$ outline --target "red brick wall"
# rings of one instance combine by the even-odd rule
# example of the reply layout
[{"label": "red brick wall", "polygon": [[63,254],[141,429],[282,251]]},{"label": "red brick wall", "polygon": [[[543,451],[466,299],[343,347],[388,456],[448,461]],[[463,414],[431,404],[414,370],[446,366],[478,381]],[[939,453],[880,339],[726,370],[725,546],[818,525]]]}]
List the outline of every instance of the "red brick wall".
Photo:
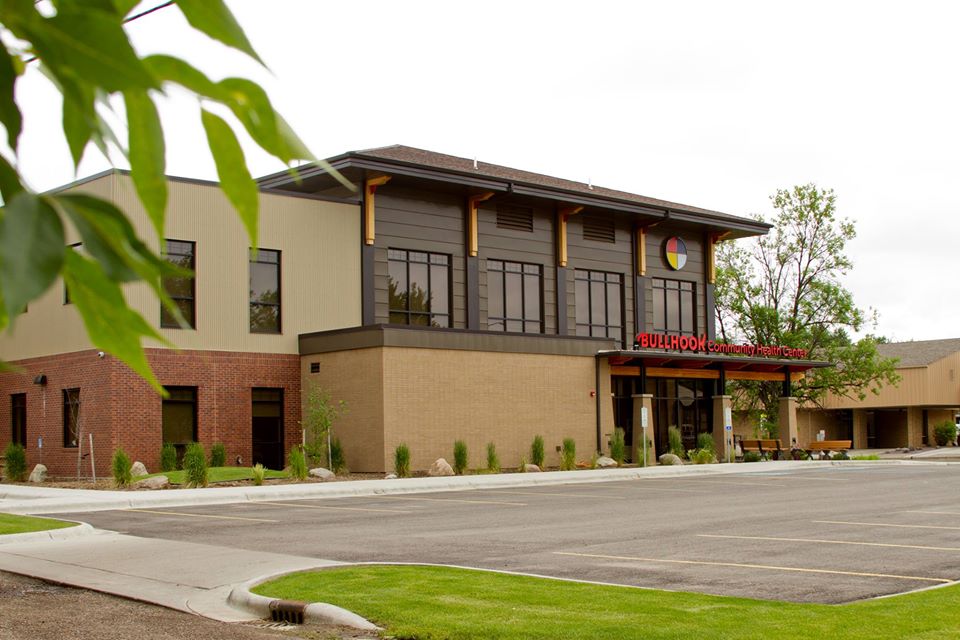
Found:
[{"label": "red brick wall", "polygon": [[[76,448],[63,447],[62,388],[81,388],[81,428],[94,435],[94,451],[98,476],[110,474],[110,459],[116,447],[122,446],[132,460],[141,460],[151,472],[159,470],[162,400],[147,383],[110,355],[102,359],[92,350],[26,360],[14,363],[21,371],[0,374],[0,450],[9,443],[12,436],[10,394],[27,393],[27,457],[30,468],[39,461],[46,465],[51,476],[71,477],[76,475]],[[228,464],[234,464],[238,455],[246,466],[251,458],[251,389],[257,387],[284,388],[284,445],[286,450],[300,442],[300,384],[299,355],[148,349],[148,358],[158,379],[166,386],[197,386],[198,439],[208,451],[213,443],[222,442],[226,447]],[[42,372],[48,378],[46,386],[35,385],[32,380]],[[84,458],[80,474],[90,476],[90,458]],[[83,453],[89,450],[88,436],[83,435]],[[43,436],[43,453],[36,447],[38,436]]]}]

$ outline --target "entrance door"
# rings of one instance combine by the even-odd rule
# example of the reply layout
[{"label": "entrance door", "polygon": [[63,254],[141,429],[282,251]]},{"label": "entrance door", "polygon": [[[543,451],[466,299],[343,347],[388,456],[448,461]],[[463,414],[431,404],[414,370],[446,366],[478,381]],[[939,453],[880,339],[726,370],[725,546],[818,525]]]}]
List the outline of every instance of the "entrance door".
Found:
[{"label": "entrance door", "polygon": [[20,393],[18,394],[12,394],[11,418],[12,426],[12,442],[27,447],[26,421],[27,419],[26,412],[26,394]]},{"label": "entrance door", "polygon": [[685,379],[655,379],[647,381],[649,390],[654,396],[654,422],[656,430],[656,444],[658,454],[669,452],[669,427],[675,427],[680,431],[684,448],[688,450],[696,448],[698,434],[711,432],[711,421],[713,386],[713,380]]},{"label": "entrance door", "polygon": [[283,417],[283,389],[268,389],[254,388],[252,392],[252,456],[251,464],[261,464],[268,469],[279,470],[284,467]]}]

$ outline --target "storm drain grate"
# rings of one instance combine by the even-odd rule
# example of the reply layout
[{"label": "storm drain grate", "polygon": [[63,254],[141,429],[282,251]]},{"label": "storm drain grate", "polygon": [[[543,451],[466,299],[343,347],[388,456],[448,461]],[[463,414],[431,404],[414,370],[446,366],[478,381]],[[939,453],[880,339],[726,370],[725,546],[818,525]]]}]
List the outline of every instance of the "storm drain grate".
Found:
[{"label": "storm drain grate", "polygon": [[270,607],[271,620],[275,622],[281,622],[302,625],[304,621],[304,612],[308,603],[298,601],[286,600],[275,600],[270,603]]}]

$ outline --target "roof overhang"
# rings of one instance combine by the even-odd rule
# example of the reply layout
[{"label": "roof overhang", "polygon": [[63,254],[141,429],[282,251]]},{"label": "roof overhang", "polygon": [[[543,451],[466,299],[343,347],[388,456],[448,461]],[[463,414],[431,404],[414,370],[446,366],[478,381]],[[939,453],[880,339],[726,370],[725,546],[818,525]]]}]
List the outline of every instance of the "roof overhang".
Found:
[{"label": "roof overhang", "polygon": [[768,380],[801,379],[809,370],[834,366],[831,362],[808,360],[746,357],[733,355],[690,353],[655,350],[613,350],[598,352],[598,357],[605,358],[611,367],[611,374],[639,375],[641,369],[660,377],[693,377],[756,380]]}]

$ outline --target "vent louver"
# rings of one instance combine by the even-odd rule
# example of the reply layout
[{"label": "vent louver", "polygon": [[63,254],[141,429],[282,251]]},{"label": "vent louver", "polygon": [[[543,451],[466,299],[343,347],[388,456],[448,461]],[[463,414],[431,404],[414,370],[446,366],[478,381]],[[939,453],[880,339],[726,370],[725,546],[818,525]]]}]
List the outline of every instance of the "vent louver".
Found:
[{"label": "vent louver", "polygon": [[497,228],[528,232],[533,232],[533,209],[529,207],[505,204],[500,204],[497,209]]},{"label": "vent louver", "polygon": [[612,216],[599,216],[595,215],[586,215],[582,218],[583,232],[584,239],[598,242],[615,243],[616,239],[615,234],[615,225]]}]

